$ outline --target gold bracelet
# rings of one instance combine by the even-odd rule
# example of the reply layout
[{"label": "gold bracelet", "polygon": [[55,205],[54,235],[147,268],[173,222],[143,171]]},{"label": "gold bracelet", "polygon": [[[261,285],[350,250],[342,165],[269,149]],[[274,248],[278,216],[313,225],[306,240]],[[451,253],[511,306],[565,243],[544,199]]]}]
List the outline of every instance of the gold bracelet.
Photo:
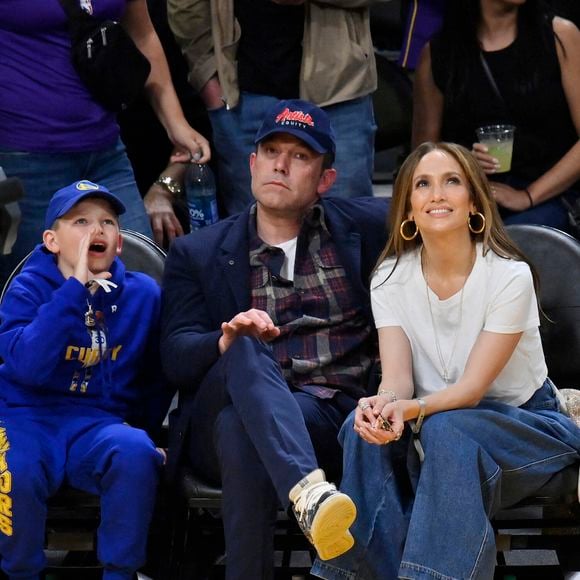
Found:
[{"label": "gold bracelet", "polygon": [[174,196],[178,197],[182,195],[182,188],[180,183],[172,177],[168,176],[161,175],[154,183],[158,185]]},{"label": "gold bracelet", "polygon": [[417,398],[416,401],[419,405],[419,413],[416,419],[415,425],[413,426],[412,430],[414,434],[418,434],[420,432],[423,422],[425,416],[426,406],[425,401],[421,398]]},{"label": "gold bracelet", "polygon": [[384,389],[380,389],[377,394],[379,396],[386,395],[390,395],[391,399],[391,403],[397,401],[397,397],[396,393],[392,390]]}]

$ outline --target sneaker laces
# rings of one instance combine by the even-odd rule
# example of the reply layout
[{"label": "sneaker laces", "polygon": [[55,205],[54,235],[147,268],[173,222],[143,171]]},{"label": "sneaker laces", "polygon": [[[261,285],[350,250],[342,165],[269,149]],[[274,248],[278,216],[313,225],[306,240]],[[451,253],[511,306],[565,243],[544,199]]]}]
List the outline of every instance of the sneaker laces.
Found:
[{"label": "sneaker laces", "polygon": [[294,509],[300,523],[305,525],[307,524],[306,520],[309,514],[309,510],[318,505],[319,502],[323,495],[330,493],[336,492],[337,490],[335,485],[327,482],[321,482],[319,483],[311,484],[301,493],[294,506]]}]

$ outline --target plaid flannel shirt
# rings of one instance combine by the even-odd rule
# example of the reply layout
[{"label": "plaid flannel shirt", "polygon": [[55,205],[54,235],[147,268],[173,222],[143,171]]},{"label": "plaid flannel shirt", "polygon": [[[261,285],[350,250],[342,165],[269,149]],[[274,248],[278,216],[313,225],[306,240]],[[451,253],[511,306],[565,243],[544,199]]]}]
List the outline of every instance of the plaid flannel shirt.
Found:
[{"label": "plaid flannel shirt", "polygon": [[355,397],[363,395],[372,361],[368,354],[374,340],[370,322],[363,309],[355,300],[351,284],[339,259],[337,250],[324,221],[324,211],[321,205],[315,205],[305,218],[297,242],[294,275],[294,282],[285,279],[279,274],[285,258],[283,250],[269,245],[259,238],[256,231],[255,206],[252,212],[249,226],[250,242],[251,297],[252,307],[267,312],[282,332],[271,344],[275,358],[279,361],[283,375],[289,386],[309,392],[321,398],[331,398],[338,390]]}]

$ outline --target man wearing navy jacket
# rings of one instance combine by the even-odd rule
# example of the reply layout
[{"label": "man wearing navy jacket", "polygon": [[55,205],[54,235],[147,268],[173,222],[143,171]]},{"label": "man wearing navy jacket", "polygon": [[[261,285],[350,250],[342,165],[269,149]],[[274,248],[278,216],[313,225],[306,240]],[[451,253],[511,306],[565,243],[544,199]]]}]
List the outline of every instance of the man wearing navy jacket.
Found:
[{"label": "man wearing navy jacket", "polygon": [[334,133],[323,110],[303,100],[280,101],[268,112],[256,136],[257,149],[249,158],[255,204],[243,213],[175,241],[166,262],[162,324],[162,360],[169,379],[180,387],[180,405],[172,420],[169,466],[170,475],[185,455],[199,475],[222,486],[228,579],[273,578],[273,527],[278,507],[292,505],[301,527],[324,560],[349,550],[354,541],[348,530],[357,514],[353,502],[327,481],[321,465],[332,474],[339,474],[342,456],[336,437],[342,422],[364,392],[377,350],[368,290],[369,277],[386,239],[387,200],[369,198],[352,200],[321,197],[334,184]]}]

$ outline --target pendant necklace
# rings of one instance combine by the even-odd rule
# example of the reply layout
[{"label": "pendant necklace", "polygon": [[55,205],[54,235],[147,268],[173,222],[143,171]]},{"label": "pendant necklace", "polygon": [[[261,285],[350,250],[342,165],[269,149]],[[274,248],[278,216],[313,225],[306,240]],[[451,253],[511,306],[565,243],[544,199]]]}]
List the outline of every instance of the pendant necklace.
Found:
[{"label": "pendant necklace", "polygon": [[459,319],[449,357],[446,362],[443,356],[436,325],[430,296],[427,271],[424,266],[423,253],[423,249],[421,252],[421,265],[425,286],[430,316],[435,342],[436,350],[442,371],[441,376],[445,383],[449,384],[451,380],[449,369],[455,352],[462,324],[463,312],[463,299],[465,286],[474,264],[475,259],[472,260],[472,264],[466,276],[460,292],[459,307]]}]

